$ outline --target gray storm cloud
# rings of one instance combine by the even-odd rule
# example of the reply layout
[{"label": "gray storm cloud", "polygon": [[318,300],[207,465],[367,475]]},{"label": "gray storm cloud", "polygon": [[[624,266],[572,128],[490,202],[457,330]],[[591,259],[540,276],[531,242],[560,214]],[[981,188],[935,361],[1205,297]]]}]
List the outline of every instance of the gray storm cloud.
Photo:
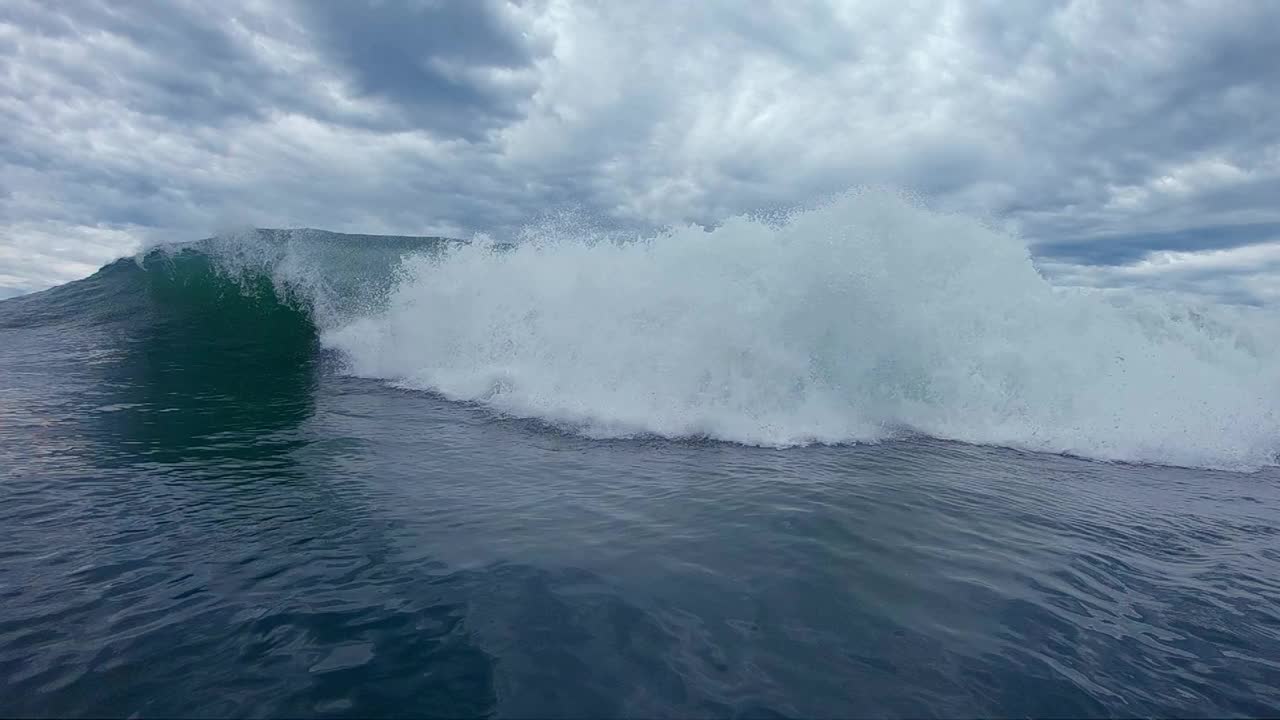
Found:
[{"label": "gray storm cloud", "polygon": [[643,231],[679,222],[710,224],[743,212],[802,204],[858,184],[887,184],[912,190],[939,207],[995,218],[1027,239],[1043,271],[1060,283],[1103,286],[1134,285],[1189,291],[1238,302],[1276,302],[1280,235],[1280,44],[1280,2],[995,3],[952,1],[816,3],[570,3],[566,2],[108,3],[8,2],[0,11],[0,293],[26,292],[79,277],[145,241],[198,238],[230,223],[411,234],[510,235],[545,212],[574,207],[602,224]]}]

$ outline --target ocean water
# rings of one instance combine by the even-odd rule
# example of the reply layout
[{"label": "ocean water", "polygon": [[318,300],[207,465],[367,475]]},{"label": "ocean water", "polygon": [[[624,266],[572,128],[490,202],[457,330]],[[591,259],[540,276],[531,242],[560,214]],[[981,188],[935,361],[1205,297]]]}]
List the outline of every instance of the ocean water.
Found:
[{"label": "ocean water", "polygon": [[28,716],[1001,717],[1263,716],[1280,710],[1280,331],[1266,310],[1192,305],[1174,298],[1055,289],[1037,273],[1023,244],[984,225],[869,192],[780,220],[736,219],[710,232],[692,227],[630,242],[544,228],[515,245],[264,230],[154,248],[75,283],[0,304],[0,715]]}]

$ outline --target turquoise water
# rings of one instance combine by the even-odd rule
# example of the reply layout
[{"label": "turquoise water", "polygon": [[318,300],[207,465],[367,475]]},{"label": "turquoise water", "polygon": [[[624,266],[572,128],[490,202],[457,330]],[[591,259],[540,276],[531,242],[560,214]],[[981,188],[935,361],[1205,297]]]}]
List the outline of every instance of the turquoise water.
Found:
[{"label": "turquoise water", "polygon": [[[449,252],[445,241],[312,235],[303,256],[282,254],[280,237],[238,244],[234,253],[198,244],[117,262],[84,281],[0,304],[0,564],[0,714],[79,716],[1013,716],[1269,716],[1280,704],[1280,476],[1272,463],[1218,470],[1099,459],[964,442],[900,430],[870,441],[823,444],[735,443],[714,438],[731,403],[721,402],[702,433],[664,433],[669,417],[623,433],[616,395],[593,411],[597,424],[517,392],[535,364],[504,361],[516,405],[426,382],[427,376],[353,368],[351,339],[320,320],[335,297],[367,319],[395,306],[432,328],[440,302],[404,309],[413,263]],[[1254,459],[1256,444],[1213,444]],[[595,383],[594,365],[576,372]]]}]

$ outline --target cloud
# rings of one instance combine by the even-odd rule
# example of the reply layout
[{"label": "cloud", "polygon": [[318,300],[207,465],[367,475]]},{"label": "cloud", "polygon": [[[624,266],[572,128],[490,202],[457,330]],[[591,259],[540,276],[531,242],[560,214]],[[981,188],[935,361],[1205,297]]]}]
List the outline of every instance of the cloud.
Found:
[{"label": "cloud", "polygon": [[1280,225],[1279,75],[1271,29],[1280,25],[1280,3],[1223,4],[1205,1],[1109,3],[1069,0],[1031,5],[953,0],[884,0],[843,3],[737,2],[602,4],[559,2],[349,2],[83,3],[11,2],[0,8],[0,291],[28,291],[70,279],[151,237],[195,238],[231,222],[414,234],[512,234],[542,214],[575,207],[601,225],[640,230],[673,223],[713,224],[736,213],[801,204],[858,184],[891,184],[914,190],[938,207],[984,215],[1025,236],[1042,268],[1058,282],[1162,286],[1172,282],[1222,298],[1269,303],[1275,276],[1220,265],[1159,273],[1127,272],[1163,251],[1202,257],[1239,248],[1241,263],[1263,262],[1245,249],[1270,243]]},{"label": "cloud", "polygon": [[1067,239],[1042,243],[1037,248],[1041,256],[1051,260],[1088,265],[1111,265],[1131,263],[1144,258],[1155,248],[1179,251],[1206,250],[1246,246],[1280,237],[1280,222],[1259,222],[1201,227],[1186,227],[1170,231],[1121,234],[1079,239]]},{"label": "cloud", "polygon": [[36,223],[22,223],[11,229],[10,242],[0,242],[0,298],[23,293],[58,282],[84,277],[91,274],[104,264],[137,248],[142,228],[116,229],[103,229],[88,227],[47,226]]},{"label": "cloud", "polygon": [[1210,298],[1224,302],[1246,304],[1273,304],[1280,301],[1280,234],[1268,242],[1224,249],[1196,251],[1151,251],[1138,261],[1117,265],[1061,265],[1050,262],[1041,265],[1052,277],[1069,285],[1104,288],[1135,286]]},{"label": "cloud", "polygon": [[317,47],[329,58],[336,74],[359,97],[374,98],[385,103],[393,122],[392,129],[426,128],[470,140],[481,139],[486,130],[518,118],[519,105],[533,89],[531,78],[521,72],[532,60],[529,44],[502,5],[488,2],[418,2],[364,4],[356,2],[319,3],[299,2],[296,9],[310,22]]}]

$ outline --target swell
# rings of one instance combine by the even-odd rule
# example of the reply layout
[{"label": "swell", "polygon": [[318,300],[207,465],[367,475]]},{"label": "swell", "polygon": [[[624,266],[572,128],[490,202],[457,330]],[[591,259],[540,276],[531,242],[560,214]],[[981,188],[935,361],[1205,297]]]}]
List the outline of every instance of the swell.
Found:
[{"label": "swell", "polygon": [[232,277],[217,271],[209,257],[192,248],[175,251],[152,251],[140,261],[122,259],[108,265],[93,276],[14,303],[17,307],[0,306],[0,326],[11,328],[57,327],[62,332],[73,332],[78,325],[109,331],[118,341],[147,343],[145,350],[151,356],[168,348],[188,361],[195,356],[211,362],[227,361],[229,354],[263,356],[296,355],[314,347],[318,336],[309,306],[276,287],[269,276],[254,274]]},{"label": "swell", "polygon": [[215,362],[223,351],[271,356],[304,354],[316,348],[320,327],[378,302],[391,285],[393,271],[406,253],[429,250],[442,240],[435,238],[356,236],[312,230],[251,230],[190,242],[158,245],[133,257],[113,261],[88,278],[42,292],[0,302],[0,328],[71,326],[112,327],[153,344],[181,343],[210,351]]}]

